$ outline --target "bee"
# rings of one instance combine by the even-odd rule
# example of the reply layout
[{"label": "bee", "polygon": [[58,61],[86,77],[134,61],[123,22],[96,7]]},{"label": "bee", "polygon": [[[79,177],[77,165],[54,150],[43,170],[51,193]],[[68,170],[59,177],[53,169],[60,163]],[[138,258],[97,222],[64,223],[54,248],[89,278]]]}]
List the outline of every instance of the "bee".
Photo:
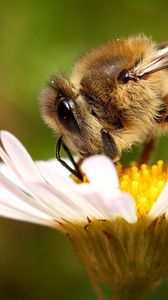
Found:
[{"label": "bee", "polygon": [[[59,161],[74,174],[81,179],[81,174],[78,166],[75,162],[69,150],[70,149],[76,152],[82,157],[86,157],[95,154],[104,153],[115,162],[119,160],[123,150],[130,149],[134,143],[144,143],[153,139],[157,136],[162,134],[168,130],[168,43],[157,44],[147,37],[142,35],[138,36],[132,36],[115,40],[93,49],[80,58],[75,65],[70,80],[61,75],[56,75],[51,77],[46,88],[42,91],[41,101],[42,115],[46,123],[53,128],[59,137],[56,149],[56,156]],[[60,152],[61,144],[67,152],[74,166],[73,170],[61,159]]]}]

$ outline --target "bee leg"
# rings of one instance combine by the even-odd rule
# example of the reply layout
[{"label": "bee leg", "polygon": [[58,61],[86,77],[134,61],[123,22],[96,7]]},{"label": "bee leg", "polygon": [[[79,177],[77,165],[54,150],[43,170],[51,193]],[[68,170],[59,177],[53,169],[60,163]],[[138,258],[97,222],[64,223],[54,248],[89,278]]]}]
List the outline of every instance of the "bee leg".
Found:
[{"label": "bee leg", "polygon": [[139,165],[144,164],[142,163],[147,163],[149,160],[151,155],[155,148],[155,139],[153,138],[152,137],[149,141],[144,144],[144,147],[139,159]]},{"label": "bee leg", "polygon": [[[83,176],[79,168],[77,163],[75,161],[72,155],[67,146],[63,143],[62,138],[63,137],[60,137],[57,142],[56,147],[56,157],[59,162],[68,170],[80,180],[82,181],[83,180]],[[71,168],[65,161],[61,159],[60,154],[61,146],[63,146],[63,147],[69,158],[69,159],[74,167],[74,169]]]},{"label": "bee leg", "polygon": [[109,130],[107,128],[103,128],[102,130],[101,128],[101,133],[104,149],[105,154],[113,160],[114,162],[118,160],[118,150],[115,142],[111,135],[109,134]]}]

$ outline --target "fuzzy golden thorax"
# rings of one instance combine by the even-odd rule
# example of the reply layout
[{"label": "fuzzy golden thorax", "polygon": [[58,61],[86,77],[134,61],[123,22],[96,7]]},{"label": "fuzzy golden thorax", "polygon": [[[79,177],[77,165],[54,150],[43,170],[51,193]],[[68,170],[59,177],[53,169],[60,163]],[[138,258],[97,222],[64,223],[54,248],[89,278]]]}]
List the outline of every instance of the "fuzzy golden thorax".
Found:
[{"label": "fuzzy golden thorax", "polygon": [[167,130],[168,126],[168,87],[167,83],[168,79],[167,65],[168,61],[168,48],[167,44],[163,44],[157,45],[150,40],[143,36],[129,38],[116,40],[94,49],[78,60],[74,68],[70,81],[61,77],[53,77],[47,88],[44,91],[42,97],[42,113],[45,120],[63,139],[64,143],[83,156],[104,152],[114,160],[121,154],[122,150],[129,148],[136,142],[142,143],[146,140]]}]

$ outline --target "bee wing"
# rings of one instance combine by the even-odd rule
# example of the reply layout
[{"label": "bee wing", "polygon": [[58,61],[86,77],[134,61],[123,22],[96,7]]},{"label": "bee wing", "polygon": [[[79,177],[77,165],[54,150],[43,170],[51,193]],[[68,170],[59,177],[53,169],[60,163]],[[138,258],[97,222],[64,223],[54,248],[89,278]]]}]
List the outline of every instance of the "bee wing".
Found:
[{"label": "bee wing", "polygon": [[163,43],[165,44],[160,44],[150,57],[150,61],[149,59],[143,60],[145,61],[141,63],[135,67],[133,72],[135,73],[138,78],[143,78],[151,74],[164,69],[168,69],[168,43]]}]

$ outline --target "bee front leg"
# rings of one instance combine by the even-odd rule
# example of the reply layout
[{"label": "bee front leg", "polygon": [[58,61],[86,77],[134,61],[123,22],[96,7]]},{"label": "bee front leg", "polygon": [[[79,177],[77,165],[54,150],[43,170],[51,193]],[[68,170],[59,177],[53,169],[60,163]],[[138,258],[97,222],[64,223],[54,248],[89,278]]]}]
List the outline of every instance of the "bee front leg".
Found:
[{"label": "bee front leg", "polygon": [[[62,135],[58,140],[56,146],[56,157],[59,162],[69,171],[81,181],[83,181],[83,175],[78,165],[75,161],[72,155],[67,146],[63,143],[62,139],[63,139]],[[60,153],[61,147],[62,145],[64,149],[68,156],[68,157],[72,164],[74,168],[73,170],[71,167],[65,162],[67,161],[62,160],[60,156]]]},{"label": "bee front leg", "polygon": [[109,131],[110,130],[106,128],[102,128],[100,133],[101,133],[103,144],[105,154],[113,160],[113,162],[119,161],[117,160],[119,159],[118,150],[116,144],[114,140],[110,134]]},{"label": "bee front leg", "polygon": [[156,139],[152,138],[150,140],[145,143],[141,154],[140,153],[139,164],[140,165],[144,163],[148,163],[149,160],[155,148],[155,140]]}]

